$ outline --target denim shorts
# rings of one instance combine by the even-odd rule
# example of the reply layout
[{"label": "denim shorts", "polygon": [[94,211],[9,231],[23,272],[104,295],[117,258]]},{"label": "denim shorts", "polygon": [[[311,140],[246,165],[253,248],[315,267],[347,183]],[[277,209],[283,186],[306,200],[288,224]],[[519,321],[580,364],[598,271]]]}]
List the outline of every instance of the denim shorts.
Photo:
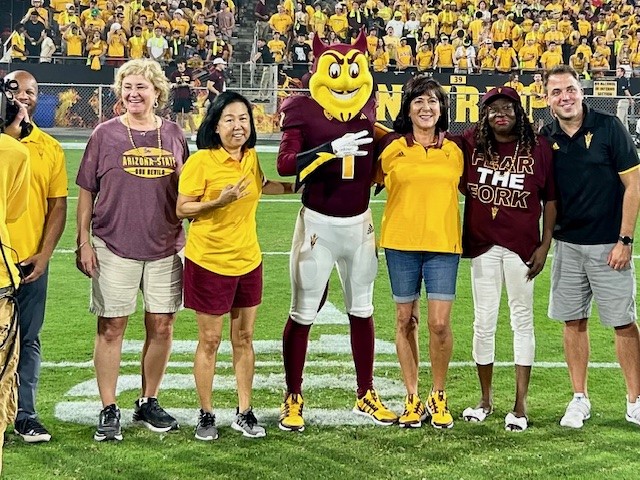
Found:
[{"label": "denim shorts", "polygon": [[458,267],[460,255],[451,253],[420,252],[385,249],[385,254],[390,280],[393,298],[396,303],[410,303],[420,297],[421,282],[423,278],[428,299],[450,301],[454,300]]}]

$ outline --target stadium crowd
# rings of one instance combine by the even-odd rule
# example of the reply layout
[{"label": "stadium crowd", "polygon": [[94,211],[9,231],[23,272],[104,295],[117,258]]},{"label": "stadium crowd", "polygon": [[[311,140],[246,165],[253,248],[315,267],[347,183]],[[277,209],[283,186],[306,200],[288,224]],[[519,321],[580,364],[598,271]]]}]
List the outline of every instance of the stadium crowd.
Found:
[{"label": "stadium crowd", "polygon": [[152,58],[165,65],[180,57],[188,58],[190,68],[200,67],[206,62],[221,58],[228,62],[234,52],[230,41],[236,26],[237,11],[233,0],[202,2],[184,1],[170,5],[166,2],[144,0],[140,2],[103,0],[81,0],[77,3],[55,0],[31,0],[31,6],[11,35],[11,61],[18,62],[50,63],[56,51],[68,63],[85,63],[93,69],[100,69],[102,65],[121,66],[127,59]]},{"label": "stadium crowd", "polygon": [[369,58],[374,71],[403,70],[413,66],[422,71],[434,69],[467,73],[481,73],[548,70],[559,64],[571,65],[582,76],[601,75],[620,66],[636,75],[640,74],[640,6],[634,0],[591,1],[579,2],[556,0],[422,0],[366,0],[332,4],[316,1],[311,5],[298,2],[295,8],[291,0],[278,5],[277,12],[267,16],[264,2],[257,2],[255,13],[259,37],[264,39],[275,62],[310,62],[310,38],[317,34],[330,43],[353,41],[361,28],[366,29]]},{"label": "stadium crowd", "polygon": [[[621,66],[635,75],[640,75],[640,5],[634,0],[596,0],[580,2],[557,0],[349,0],[342,2],[315,0],[300,1],[282,0],[278,3],[257,0],[254,10],[257,43],[250,60],[267,64],[308,63],[312,61],[311,40],[317,34],[329,44],[354,41],[360,29],[365,29],[370,63],[374,71],[403,70],[412,66],[422,71],[432,69],[473,74],[499,72],[547,70],[559,64],[571,65],[582,76],[597,76]],[[32,5],[11,35],[11,56],[13,61],[51,62],[54,52],[75,62],[83,61],[96,70],[104,63],[117,66],[129,59],[148,57],[165,64],[178,57],[186,57],[192,69],[219,57],[229,62],[233,54],[232,37],[239,19],[250,15],[245,8],[237,8],[233,0],[173,1],[145,0],[141,1],[87,0],[71,3],[66,0],[31,0]]]}]

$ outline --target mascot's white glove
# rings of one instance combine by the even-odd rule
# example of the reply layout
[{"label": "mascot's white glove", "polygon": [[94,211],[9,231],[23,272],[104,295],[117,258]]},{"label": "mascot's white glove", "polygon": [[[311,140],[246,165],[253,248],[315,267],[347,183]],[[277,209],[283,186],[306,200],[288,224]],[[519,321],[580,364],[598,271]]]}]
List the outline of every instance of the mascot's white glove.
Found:
[{"label": "mascot's white glove", "polygon": [[372,143],[373,138],[369,136],[369,132],[367,130],[363,130],[356,133],[348,133],[337,139],[331,142],[331,147],[334,154],[338,157],[343,158],[347,156],[363,156],[368,155],[366,151],[360,149],[360,146]]}]

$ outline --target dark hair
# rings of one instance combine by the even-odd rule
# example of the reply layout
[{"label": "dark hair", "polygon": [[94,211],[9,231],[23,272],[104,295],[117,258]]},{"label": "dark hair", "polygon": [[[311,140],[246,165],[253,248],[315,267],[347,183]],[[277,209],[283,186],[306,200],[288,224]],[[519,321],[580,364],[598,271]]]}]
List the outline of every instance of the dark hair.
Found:
[{"label": "dark hair", "polygon": [[243,96],[237,92],[229,91],[225,91],[215,97],[208,109],[205,117],[198,130],[196,144],[199,149],[212,149],[222,146],[219,134],[215,130],[221,118],[224,109],[229,105],[233,103],[242,103],[247,107],[250,123],[250,134],[248,139],[242,148],[252,148],[256,145],[257,137],[253,116],[251,103]]},{"label": "dark hair", "polygon": [[398,133],[405,134],[413,131],[413,127],[409,116],[410,106],[411,102],[416,98],[427,93],[432,93],[438,100],[440,104],[440,117],[436,124],[436,131],[441,132],[447,131],[448,127],[448,98],[447,94],[438,81],[424,75],[418,75],[407,82],[404,88],[401,104],[401,109],[399,114],[393,123],[393,130]]},{"label": "dark hair", "polygon": [[[478,152],[484,155],[485,159],[490,160],[498,158],[497,147],[497,141],[488,121],[488,109],[492,102],[487,105],[482,105],[480,112],[480,119],[475,131],[476,149]],[[531,155],[538,141],[528,116],[521,103],[510,100],[514,106],[516,121],[514,128],[515,132],[522,147],[520,151],[525,152],[527,156]]]}]

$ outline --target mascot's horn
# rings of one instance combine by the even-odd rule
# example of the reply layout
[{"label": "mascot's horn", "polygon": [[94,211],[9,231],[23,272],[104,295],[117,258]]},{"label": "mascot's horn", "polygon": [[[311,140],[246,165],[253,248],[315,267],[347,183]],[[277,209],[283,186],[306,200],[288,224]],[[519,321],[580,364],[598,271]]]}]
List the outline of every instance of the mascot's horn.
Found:
[{"label": "mascot's horn", "polygon": [[326,44],[318,35],[314,35],[312,43],[312,49],[314,57],[314,62],[311,73],[315,73],[317,66],[317,62],[322,54],[329,50],[334,50],[344,55],[351,50],[357,50],[364,54],[367,52],[367,43],[365,29],[361,28],[360,32],[354,44],[345,44],[343,43],[331,45]]}]

